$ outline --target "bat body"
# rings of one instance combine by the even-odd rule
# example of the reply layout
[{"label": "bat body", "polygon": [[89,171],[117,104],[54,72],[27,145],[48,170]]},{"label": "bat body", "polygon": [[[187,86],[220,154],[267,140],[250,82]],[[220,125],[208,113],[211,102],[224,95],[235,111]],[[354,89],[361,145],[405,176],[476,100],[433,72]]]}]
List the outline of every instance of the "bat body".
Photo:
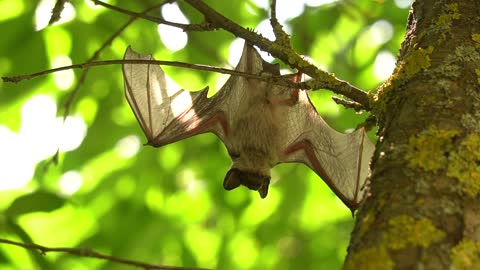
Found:
[{"label": "bat body", "polygon": [[[309,99],[307,92],[282,86],[274,85],[259,80],[237,76],[231,76],[217,94],[207,99],[207,89],[195,92],[167,89],[164,72],[159,66],[144,64],[124,64],[123,69],[126,97],[142,128],[150,145],[158,147],[202,133],[213,132],[223,141],[232,160],[232,165],[225,177],[223,185],[225,189],[230,190],[242,185],[259,192],[262,198],[266,197],[270,180],[270,169],[279,163],[294,162],[304,163],[319,175],[348,207],[355,210],[363,196],[363,186],[369,171],[368,164],[375,148],[362,129],[349,134],[342,134],[330,128],[318,114]],[[280,76],[279,66],[265,62],[254,48],[246,44],[236,70],[262,76]],[[149,55],[141,55],[128,48],[124,59],[154,59]],[[296,76],[291,76],[292,80],[297,80]]]}]

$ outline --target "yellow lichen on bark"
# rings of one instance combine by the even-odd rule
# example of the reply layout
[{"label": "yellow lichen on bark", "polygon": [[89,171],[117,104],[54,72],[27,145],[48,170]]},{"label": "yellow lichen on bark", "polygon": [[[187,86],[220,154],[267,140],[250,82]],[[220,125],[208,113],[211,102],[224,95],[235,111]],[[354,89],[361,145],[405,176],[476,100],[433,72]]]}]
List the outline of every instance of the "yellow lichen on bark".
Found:
[{"label": "yellow lichen on bark", "polygon": [[288,48],[291,47],[290,41],[290,37],[285,32],[282,25],[277,22],[277,23],[274,24],[274,33],[284,33],[279,36],[277,34],[277,38],[276,42],[280,44],[280,46]]},{"label": "yellow lichen on bark", "polygon": [[361,236],[367,232],[375,220],[375,216],[374,211],[370,211],[366,213],[361,220],[359,234]]},{"label": "yellow lichen on bark", "polygon": [[419,48],[414,50],[407,55],[404,60],[398,62],[394,71],[387,81],[379,87],[377,93],[369,92],[370,102],[372,105],[372,111],[377,117],[381,117],[385,111],[387,106],[395,106],[395,101],[399,99],[399,95],[391,91],[404,82],[410,77],[415,74],[430,67],[431,63],[430,55],[434,50],[433,45],[426,48]]},{"label": "yellow lichen on bark", "polygon": [[417,246],[425,248],[431,245],[431,243],[439,241],[445,237],[445,233],[434,226],[430,220],[426,218],[416,219],[407,215],[399,215],[389,220],[388,224],[389,226],[386,236],[386,243],[388,248],[396,250],[404,248],[408,246]]},{"label": "yellow lichen on bark", "polygon": [[362,250],[357,253],[352,254],[351,257],[344,266],[344,270],[390,270],[394,269],[394,264],[389,255],[387,251],[384,247],[373,247]]},{"label": "yellow lichen on bark", "polygon": [[431,63],[429,55],[433,52],[434,49],[433,46],[430,46],[425,49],[423,48],[419,48],[410,53],[405,59],[404,68],[405,73],[407,76],[415,74],[421,71],[430,67]]},{"label": "yellow lichen on bark", "polygon": [[409,167],[414,168],[420,168],[426,171],[436,171],[442,168],[446,168],[448,160],[447,159],[447,153],[453,148],[452,139],[460,133],[455,130],[450,130],[440,129],[434,126],[431,126],[416,136],[412,136],[409,140],[409,143],[405,158],[408,162]]},{"label": "yellow lichen on bark", "polygon": [[447,176],[455,178],[461,183],[463,192],[473,197],[477,196],[480,192],[480,134],[470,134],[461,142],[459,147],[455,151],[450,153],[448,160]]},{"label": "yellow lichen on bark", "polygon": [[396,102],[400,99],[399,96],[394,93],[394,90],[402,79],[400,78],[398,70],[398,66],[393,73],[386,82],[385,82],[379,87],[377,92],[369,91],[368,94],[370,99],[370,103],[372,107],[372,113],[379,118],[382,118],[382,116],[385,112],[388,106],[396,107]]},{"label": "yellow lichen on bark", "polygon": [[287,55],[289,64],[299,66],[297,67],[302,68],[307,67],[311,65],[309,62],[299,55],[292,49],[287,47],[281,47],[283,48],[282,51]]},{"label": "yellow lichen on bark", "polygon": [[458,5],[457,3],[454,3],[446,5],[446,12],[442,14],[438,17],[436,24],[440,26],[450,26],[453,20],[458,19],[460,19],[461,15],[459,12]]},{"label": "yellow lichen on bark", "polygon": [[468,270],[472,269],[476,270],[480,269],[480,242],[475,242],[468,239],[464,239],[457,245],[451,250],[451,259],[452,263],[456,270]]},{"label": "yellow lichen on bark", "polygon": [[480,192],[480,134],[470,134],[462,140],[457,148],[453,145],[453,139],[461,133],[456,130],[451,130],[439,129],[435,126],[431,126],[417,135],[410,138],[408,147],[405,156],[409,167],[414,168],[420,168],[426,171],[431,171],[435,172],[441,169],[446,169],[447,176],[457,179],[462,184],[462,191],[472,197],[477,196]]},{"label": "yellow lichen on bark", "polygon": [[475,72],[477,76],[477,81],[479,85],[480,83],[480,69],[475,69]]},{"label": "yellow lichen on bark", "polygon": [[480,33],[475,33],[471,35],[472,40],[475,41],[475,46],[476,48],[480,48]]}]

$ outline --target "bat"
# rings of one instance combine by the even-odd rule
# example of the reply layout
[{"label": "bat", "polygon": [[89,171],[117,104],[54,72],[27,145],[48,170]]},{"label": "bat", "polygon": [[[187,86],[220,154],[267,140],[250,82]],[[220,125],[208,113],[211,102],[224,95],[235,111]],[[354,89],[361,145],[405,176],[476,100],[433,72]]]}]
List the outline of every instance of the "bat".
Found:
[{"label": "bat", "polygon": [[[261,198],[266,198],[271,178],[270,171],[277,164],[290,162],[303,163],[312,169],[336,194],[352,211],[356,209],[364,197],[365,191],[364,187],[369,171],[369,163],[375,147],[362,128],[348,134],[338,132],[330,127],[319,115],[310,100],[307,91],[277,85],[261,80],[232,75],[213,97],[207,98],[208,87],[200,91],[192,92],[167,87],[166,76],[160,66],[149,64],[123,64],[123,72],[126,98],[148,140],[147,144],[157,148],[201,133],[212,132],[224,143],[232,160],[232,164],[224,179],[223,186],[226,190],[232,190],[242,185],[252,190],[258,191]],[[264,76],[280,76],[279,65],[265,62],[256,50],[246,43],[235,71]],[[129,47],[126,51],[124,60],[153,60],[152,55],[140,55]],[[290,74],[289,79],[299,82],[299,76]]]}]

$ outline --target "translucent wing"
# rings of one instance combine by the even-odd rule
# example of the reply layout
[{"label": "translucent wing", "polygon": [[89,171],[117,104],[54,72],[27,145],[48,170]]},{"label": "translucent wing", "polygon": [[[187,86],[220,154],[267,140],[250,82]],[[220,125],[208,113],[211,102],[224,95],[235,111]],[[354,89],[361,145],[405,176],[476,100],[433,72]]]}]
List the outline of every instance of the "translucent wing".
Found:
[{"label": "translucent wing", "polygon": [[298,91],[298,102],[294,105],[289,107],[285,124],[286,133],[282,142],[283,146],[283,153],[281,162],[300,162],[305,164],[318,174],[347,206],[351,209],[356,209],[363,198],[364,192],[363,188],[369,171],[369,163],[374,150],[374,146],[367,136],[364,130],[360,129],[350,134],[343,134],[331,128],[318,114],[311,102],[306,91]]}]

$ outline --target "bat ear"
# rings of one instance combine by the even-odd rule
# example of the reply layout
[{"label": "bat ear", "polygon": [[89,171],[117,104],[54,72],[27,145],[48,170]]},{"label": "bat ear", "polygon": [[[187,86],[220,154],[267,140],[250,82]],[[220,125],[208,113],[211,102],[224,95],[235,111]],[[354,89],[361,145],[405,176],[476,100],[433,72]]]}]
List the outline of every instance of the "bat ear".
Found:
[{"label": "bat ear", "polygon": [[280,74],[280,66],[278,63],[274,64],[269,63],[265,61],[262,58],[262,64],[263,72],[266,72],[275,76],[279,76]]},{"label": "bat ear", "polygon": [[274,76],[280,76],[280,64],[272,64],[268,62],[264,61],[259,53],[252,45],[247,42],[245,42],[241,57],[236,69],[240,71],[246,72],[254,74],[260,74],[263,72],[268,73]]},{"label": "bat ear", "polygon": [[262,199],[266,197],[268,193],[268,190],[270,181],[270,177],[267,177],[266,179],[265,177],[262,183],[262,184],[258,190],[259,194]]},{"label": "bat ear", "polygon": [[227,173],[224,179],[223,185],[225,190],[231,190],[237,188],[241,183],[240,179],[241,175],[240,171],[237,169],[230,169]]}]

